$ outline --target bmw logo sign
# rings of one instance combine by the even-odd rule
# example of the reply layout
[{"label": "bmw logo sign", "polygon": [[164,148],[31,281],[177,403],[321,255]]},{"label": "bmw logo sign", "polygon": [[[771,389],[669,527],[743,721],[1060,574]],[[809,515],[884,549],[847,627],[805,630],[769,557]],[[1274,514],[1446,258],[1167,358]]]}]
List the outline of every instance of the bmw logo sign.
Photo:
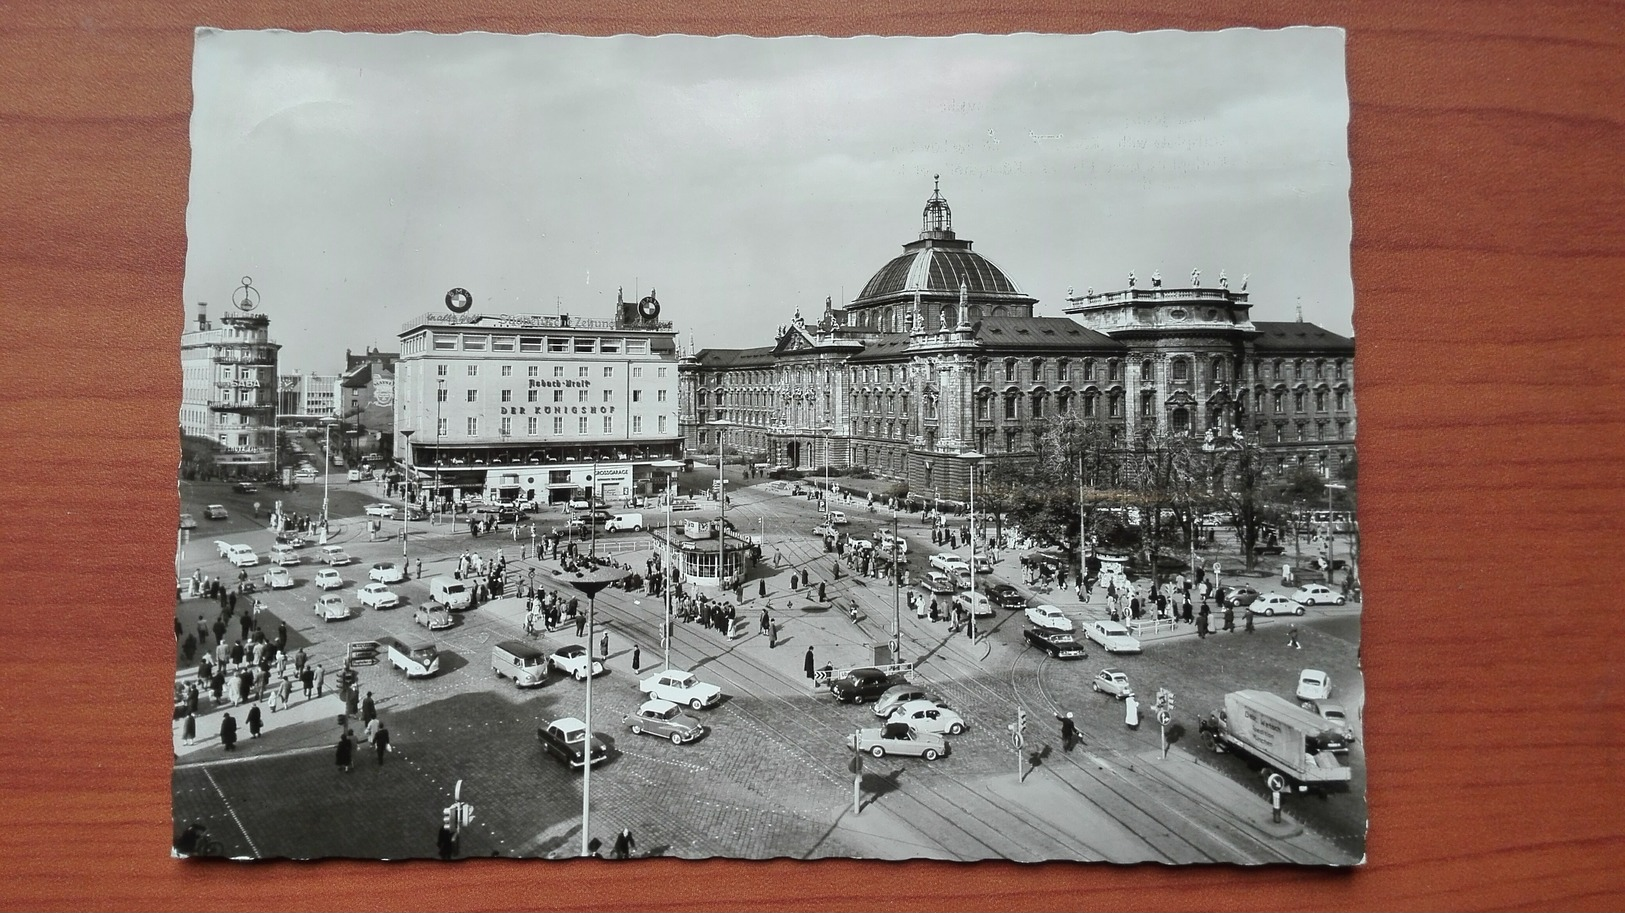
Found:
[{"label": "bmw logo sign", "polygon": [[453,313],[465,313],[472,307],[473,301],[471,294],[463,288],[453,288],[445,296],[446,307]]}]

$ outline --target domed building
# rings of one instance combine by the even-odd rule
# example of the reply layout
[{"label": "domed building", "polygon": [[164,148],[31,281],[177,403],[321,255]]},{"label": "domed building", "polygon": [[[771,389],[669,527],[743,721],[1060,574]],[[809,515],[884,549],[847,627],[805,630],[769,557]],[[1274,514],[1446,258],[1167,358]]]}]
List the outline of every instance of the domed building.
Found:
[{"label": "domed building", "polygon": [[[1182,434],[1252,432],[1278,449],[1276,467],[1303,462],[1328,473],[1353,453],[1352,341],[1309,324],[1253,324],[1246,289],[1199,287],[1195,271],[1190,288],[1137,287],[1132,273],[1126,291],[1069,297],[1066,317],[1035,317],[1033,299],[1012,277],[956,234],[947,202],[936,185],[923,210],[921,234],[873,274],[856,297],[840,308],[827,298],[822,315],[810,322],[798,310],[769,346],[746,349],[702,349],[685,358],[680,373],[680,421],[689,450],[712,453],[720,445],[790,467],[855,466],[908,483],[912,495],[958,501],[967,496],[972,461],[980,455],[990,462],[1032,460],[1041,433],[1061,416],[1101,424],[1115,440],[1132,440],[1148,429]],[[1302,389],[1291,387],[1292,365],[1305,374]],[[1309,392],[1321,413],[1309,412]]]}]

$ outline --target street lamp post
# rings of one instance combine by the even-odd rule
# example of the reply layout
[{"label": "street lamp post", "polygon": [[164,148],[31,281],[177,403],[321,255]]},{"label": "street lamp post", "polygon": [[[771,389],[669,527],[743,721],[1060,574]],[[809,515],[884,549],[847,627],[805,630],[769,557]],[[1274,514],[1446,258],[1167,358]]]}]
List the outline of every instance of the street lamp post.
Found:
[{"label": "street lamp post", "polygon": [[726,484],[724,472],[725,458],[725,432],[727,428],[734,427],[735,423],[724,419],[720,419],[706,423],[718,429],[718,467],[719,475],[717,489],[717,495],[720,509],[718,537],[718,574],[717,578],[719,590],[726,588],[725,579],[726,544]]},{"label": "street lamp post", "polygon": [[334,421],[329,420],[324,423],[324,451],[323,455],[324,467],[323,479],[322,526],[320,533],[319,540],[322,544],[326,544],[329,524],[329,482],[332,461],[331,454],[330,434]]},{"label": "street lamp post", "polygon": [[595,599],[597,592],[625,576],[626,572],[616,568],[594,566],[589,570],[576,572],[556,578],[589,598],[586,631],[586,671],[583,720],[586,730],[583,748],[583,769],[581,855],[589,856],[590,826],[590,791],[592,760],[592,670],[594,641]]},{"label": "street lamp post", "polygon": [[410,437],[416,432],[412,430],[401,430],[397,433],[403,438],[406,454],[406,476],[402,489],[402,502],[403,524],[402,541],[403,577],[405,573],[409,533],[409,522],[412,502],[408,494],[408,487],[412,478],[412,465],[410,443]]},{"label": "street lamp post", "polygon": [[1335,522],[1332,510],[1332,491],[1337,490],[1346,490],[1347,486],[1339,483],[1328,482],[1324,485],[1327,495],[1327,525],[1326,529],[1327,541],[1327,563],[1326,576],[1328,587],[1332,581],[1334,550],[1334,534]]},{"label": "street lamp post", "polygon": [[977,597],[976,582],[977,533],[975,505],[975,476],[978,463],[985,457],[981,452],[971,451],[960,456],[970,465],[969,499],[970,521],[969,537],[971,541],[969,615],[969,627],[970,637],[974,644],[976,638],[975,610]]},{"label": "street lamp post", "polygon": [[663,460],[653,463],[653,468],[666,470],[668,475],[668,484],[666,492],[666,512],[664,552],[661,586],[664,605],[662,636],[664,669],[670,669],[670,644],[672,627],[671,616],[672,603],[670,586],[671,580],[671,569],[672,505],[675,483],[675,471],[685,465],[679,460]]},{"label": "street lamp post", "polygon": [[434,490],[431,496],[431,522],[437,522],[441,492],[441,479],[440,470],[443,460],[441,446],[441,439],[443,423],[441,416],[442,401],[444,400],[446,379],[440,376],[437,380],[436,413],[436,437]]},{"label": "street lamp post", "polygon": [[825,510],[826,514],[832,509],[833,502],[831,497],[830,476],[831,451],[830,442],[830,437],[834,430],[832,425],[823,425],[820,430],[824,437],[825,486],[824,491]]}]

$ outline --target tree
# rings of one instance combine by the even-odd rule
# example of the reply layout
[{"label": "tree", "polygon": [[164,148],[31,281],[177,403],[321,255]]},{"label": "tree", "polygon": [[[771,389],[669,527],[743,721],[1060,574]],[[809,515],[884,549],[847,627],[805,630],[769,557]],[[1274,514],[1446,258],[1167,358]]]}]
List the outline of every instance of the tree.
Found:
[{"label": "tree", "polygon": [[1165,536],[1163,515],[1171,510],[1178,525],[1188,530],[1192,508],[1204,491],[1200,460],[1201,451],[1192,437],[1150,430],[1142,435],[1130,457],[1132,463],[1126,468],[1133,474],[1135,494],[1141,513],[1141,524],[1144,536],[1143,551],[1146,556],[1153,589],[1159,581],[1157,555]]},{"label": "tree", "polygon": [[1279,512],[1269,506],[1265,493],[1265,461],[1262,449],[1256,439],[1230,438],[1219,442],[1208,452],[1211,463],[1211,494],[1214,503],[1231,516],[1243,549],[1245,565],[1249,572],[1255,568],[1255,551],[1262,528],[1268,523],[1277,520]]}]

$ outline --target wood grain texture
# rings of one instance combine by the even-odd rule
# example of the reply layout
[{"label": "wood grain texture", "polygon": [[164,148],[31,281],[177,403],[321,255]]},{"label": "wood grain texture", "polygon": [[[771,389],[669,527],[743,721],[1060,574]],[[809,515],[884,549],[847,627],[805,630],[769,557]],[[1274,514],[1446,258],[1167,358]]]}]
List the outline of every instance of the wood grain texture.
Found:
[{"label": "wood grain texture", "polygon": [[[0,306],[3,316],[0,566],[4,568],[4,664],[0,666],[0,906],[9,909],[549,908],[570,909],[898,909],[1617,908],[1625,904],[1620,557],[1625,538],[1625,342],[1619,297],[1625,286],[1625,20],[1619,5],[1570,3],[1072,3],[903,0],[885,4],[566,4],[417,2],[314,13],[287,3],[0,3]],[[610,864],[469,863],[192,865],[169,860],[169,572],[176,499],[176,415],[193,26],[587,33],[931,34],[1290,26],[1306,18],[1348,29],[1364,558],[1371,830],[1368,865],[1352,874],[1267,868],[976,864],[649,862],[636,880]]]}]

